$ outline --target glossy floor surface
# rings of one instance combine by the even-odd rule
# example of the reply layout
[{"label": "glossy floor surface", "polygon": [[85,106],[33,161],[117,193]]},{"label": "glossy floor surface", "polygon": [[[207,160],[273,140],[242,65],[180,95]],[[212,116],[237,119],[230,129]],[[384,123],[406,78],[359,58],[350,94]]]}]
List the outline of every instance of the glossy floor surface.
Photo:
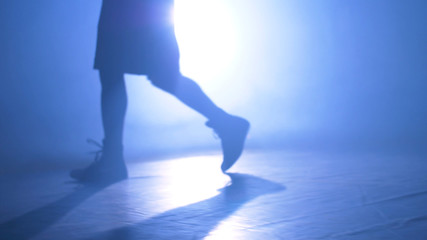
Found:
[{"label": "glossy floor surface", "polygon": [[427,239],[427,159],[399,156],[318,154],[309,153],[265,152],[245,152],[241,160],[230,170],[231,174],[225,175],[220,172],[220,155],[190,157],[148,162],[133,162],[128,164],[130,179],[106,187],[82,186],[71,182],[65,170],[50,171],[24,175],[2,175],[0,185],[1,202],[0,209],[0,239],[223,239],[384,239]]}]

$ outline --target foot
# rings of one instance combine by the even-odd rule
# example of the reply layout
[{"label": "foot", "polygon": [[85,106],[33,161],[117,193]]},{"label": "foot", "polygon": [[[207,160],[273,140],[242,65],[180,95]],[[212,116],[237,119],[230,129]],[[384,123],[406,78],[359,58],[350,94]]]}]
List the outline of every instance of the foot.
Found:
[{"label": "foot", "polygon": [[86,168],[79,169],[75,169],[70,172],[70,177],[80,182],[85,183],[112,183],[120,181],[126,179],[128,176],[126,167],[124,161],[108,162],[101,157],[101,159],[95,161]]},{"label": "foot", "polygon": [[[95,152],[96,154],[95,161],[87,167],[82,169],[75,169],[70,172],[70,177],[80,182],[87,183],[111,183],[126,179],[128,175],[126,166],[123,158],[123,154],[121,148],[118,149],[110,147],[106,149],[104,142],[104,146],[94,141],[89,139],[88,142],[94,144],[100,148],[100,150]],[[116,151],[112,151],[113,148]]]},{"label": "foot", "polygon": [[234,165],[241,155],[243,150],[245,141],[249,130],[250,124],[247,120],[236,116],[228,115],[228,116],[220,120],[213,121],[211,120],[206,123],[207,126],[213,128],[218,135],[221,140],[221,145],[223,153],[223,161],[221,165],[221,170],[224,172]]}]

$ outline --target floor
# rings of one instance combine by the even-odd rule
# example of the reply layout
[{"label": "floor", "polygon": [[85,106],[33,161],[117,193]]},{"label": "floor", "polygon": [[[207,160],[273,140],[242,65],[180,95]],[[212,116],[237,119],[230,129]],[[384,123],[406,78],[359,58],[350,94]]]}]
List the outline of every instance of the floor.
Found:
[{"label": "floor", "polygon": [[219,171],[221,155],[196,156],[148,162],[137,161],[128,163],[130,179],[106,187],[82,186],[69,181],[66,170],[41,172],[23,176],[0,176],[0,239],[209,239],[344,239],[388,239],[407,239],[416,240],[427,239],[427,159],[419,157],[307,153],[276,151],[248,151],[226,176]]}]

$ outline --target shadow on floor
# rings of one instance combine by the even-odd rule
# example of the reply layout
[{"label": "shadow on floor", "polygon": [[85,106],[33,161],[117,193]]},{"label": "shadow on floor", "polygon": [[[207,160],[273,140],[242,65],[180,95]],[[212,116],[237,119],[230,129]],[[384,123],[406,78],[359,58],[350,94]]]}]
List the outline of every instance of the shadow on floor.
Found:
[{"label": "shadow on floor", "polygon": [[170,210],[138,223],[133,225],[118,228],[103,232],[98,233],[88,239],[94,240],[115,239],[127,240],[134,239],[201,239],[208,235],[220,222],[230,216],[246,203],[260,196],[277,192],[286,189],[283,185],[250,175],[234,173],[230,173],[231,185],[221,189],[221,193],[209,199],[185,206]]},{"label": "shadow on floor", "polygon": [[[284,190],[285,186],[260,178],[246,174],[230,173],[231,184],[221,189],[219,194],[209,199],[185,206],[170,210],[133,225],[118,228],[107,231],[94,234],[90,239],[119,239],[123,240],[134,239],[200,239],[208,235],[220,222],[228,217],[246,203],[260,196]],[[56,201],[31,211],[6,222],[0,224],[0,239],[29,239],[44,231],[61,219],[65,215],[89,198],[110,185],[98,186],[82,186],[70,194]]]},{"label": "shadow on floor", "polygon": [[45,230],[82,203],[87,199],[109,186],[110,185],[94,185],[90,186],[84,186],[77,188],[77,190],[66,196],[56,201],[44,206],[31,211],[6,222],[0,224],[0,239],[19,240],[29,239],[35,236],[39,233]]}]

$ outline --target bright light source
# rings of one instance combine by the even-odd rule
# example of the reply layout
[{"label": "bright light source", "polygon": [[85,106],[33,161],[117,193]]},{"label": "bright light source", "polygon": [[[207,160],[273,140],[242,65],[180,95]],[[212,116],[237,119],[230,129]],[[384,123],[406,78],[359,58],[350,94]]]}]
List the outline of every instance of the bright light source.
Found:
[{"label": "bright light source", "polygon": [[228,11],[226,2],[222,0],[175,0],[174,18],[176,35],[179,43],[181,55],[181,70],[184,74],[197,79],[197,81],[208,81],[214,78],[216,74],[224,70],[232,63],[236,50],[236,34],[230,12]]}]

